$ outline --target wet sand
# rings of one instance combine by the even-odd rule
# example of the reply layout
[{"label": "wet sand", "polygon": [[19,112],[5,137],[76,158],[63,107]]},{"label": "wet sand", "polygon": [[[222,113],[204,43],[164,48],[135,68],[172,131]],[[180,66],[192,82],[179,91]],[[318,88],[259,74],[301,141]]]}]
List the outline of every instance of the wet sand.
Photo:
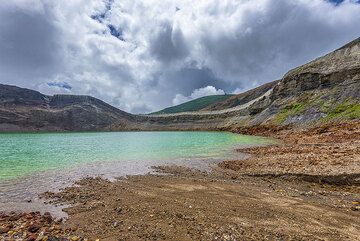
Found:
[{"label": "wet sand", "polygon": [[[99,178],[86,178],[59,192],[47,192],[40,197],[54,205],[70,205],[63,210],[70,216],[65,222],[57,223],[53,221],[45,223],[38,217],[22,216],[14,218],[14,214],[0,216],[0,223],[5,241],[15,235],[27,237],[34,236],[41,240],[46,236],[48,240],[62,240],[57,238],[63,237],[67,240],[205,240],[360,240],[360,121],[348,123],[324,126],[305,130],[296,130],[292,128],[257,128],[232,130],[248,134],[263,134],[283,140],[281,144],[271,146],[249,148],[240,150],[252,154],[247,160],[226,161],[212,167],[210,173],[179,166],[166,166],[156,167],[153,174],[124,177],[112,182]],[[33,233],[28,229],[33,222],[40,228]]]}]

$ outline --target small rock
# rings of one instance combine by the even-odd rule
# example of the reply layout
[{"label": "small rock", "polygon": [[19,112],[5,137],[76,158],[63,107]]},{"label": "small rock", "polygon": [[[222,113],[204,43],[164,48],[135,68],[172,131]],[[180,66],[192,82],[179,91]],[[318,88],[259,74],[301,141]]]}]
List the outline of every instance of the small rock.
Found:
[{"label": "small rock", "polygon": [[13,215],[9,218],[9,221],[16,221],[20,219],[21,217],[21,215],[17,214]]},{"label": "small rock", "polygon": [[36,233],[40,228],[41,227],[37,224],[31,224],[33,225],[29,226],[28,231],[31,233]]},{"label": "small rock", "polygon": [[70,240],[72,241],[76,241],[80,240],[80,237],[76,236],[72,236]]},{"label": "small rock", "polygon": [[27,241],[36,241],[36,240],[38,236],[35,234],[31,234],[27,237]]},{"label": "small rock", "polygon": [[49,212],[45,212],[43,216],[43,218],[46,222],[51,223],[52,221],[52,217],[50,213]]},{"label": "small rock", "polygon": [[60,241],[57,237],[51,236],[49,236],[47,241]]},{"label": "small rock", "polygon": [[354,206],[356,207],[351,207],[351,210],[354,211],[360,211],[360,206]]},{"label": "small rock", "polygon": [[0,229],[0,234],[8,233],[10,230],[10,228],[8,227],[3,227],[1,228]]}]

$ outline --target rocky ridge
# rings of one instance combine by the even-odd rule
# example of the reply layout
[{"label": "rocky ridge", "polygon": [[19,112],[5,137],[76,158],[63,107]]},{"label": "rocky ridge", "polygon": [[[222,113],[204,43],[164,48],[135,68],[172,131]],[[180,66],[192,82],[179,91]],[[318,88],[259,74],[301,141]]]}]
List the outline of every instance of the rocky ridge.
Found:
[{"label": "rocky ridge", "polygon": [[66,130],[73,131],[103,130],[116,121],[117,123],[130,121],[133,116],[110,105],[98,99],[88,96],[62,95],[47,96],[35,91],[14,86],[4,85],[0,85],[0,131],[38,131],[36,130],[56,131]]}]

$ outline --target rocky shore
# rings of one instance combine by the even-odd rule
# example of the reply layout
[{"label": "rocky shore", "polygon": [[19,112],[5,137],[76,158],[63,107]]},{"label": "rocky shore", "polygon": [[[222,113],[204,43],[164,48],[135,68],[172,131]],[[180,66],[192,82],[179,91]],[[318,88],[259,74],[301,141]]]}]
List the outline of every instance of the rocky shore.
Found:
[{"label": "rocky shore", "polygon": [[239,133],[267,135],[283,141],[277,145],[250,148],[240,150],[251,154],[250,159],[224,162],[212,167],[212,172],[204,172],[176,166],[155,167],[158,174],[121,178],[113,182],[98,178],[81,179],[76,185],[62,190],[58,193],[44,193],[42,197],[44,201],[57,205],[68,204],[64,210],[69,216],[67,220],[54,220],[49,213],[14,214],[0,214],[0,234],[3,240],[241,240],[360,240],[360,120],[339,124],[328,124],[304,130],[298,130],[291,127],[260,127],[232,129]]},{"label": "rocky shore", "polygon": [[0,213],[0,234],[3,240],[26,240],[31,241],[42,240],[46,241],[67,240],[80,240],[80,237],[75,236],[70,234],[74,231],[70,229],[65,229],[62,227],[63,223],[62,219],[55,220],[50,213],[46,212],[42,215],[40,212],[22,213],[11,212],[7,214],[3,213]]}]

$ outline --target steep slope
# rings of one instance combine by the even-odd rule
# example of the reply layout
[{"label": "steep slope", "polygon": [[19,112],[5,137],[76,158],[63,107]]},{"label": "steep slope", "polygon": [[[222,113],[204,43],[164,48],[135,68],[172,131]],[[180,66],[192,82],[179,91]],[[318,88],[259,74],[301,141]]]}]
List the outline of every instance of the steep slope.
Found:
[{"label": "steep slope", "polygon": [[166,108],[157,112],[151,113],[152,114],[165,114],[178,113],[185,112],[200,111],[204,109],[206,110],[209,107],[218,103],[220,103],[234,96],[235,95],[210,95],[212,96],[207,96],[186,102],[182,104],[171,107]]},{"label": "steep slope", "polygon": [[332,52],[309,63],[289,71],[275,87],[269,97],[253,104],[249,109],[249,113],[252,117],[251,124],[269,123],[282,124],[297,124],[323,121],[360,118],[360,37],[350,43]]},{"label": "steep slope", "polygon": [[279,81],[279,80],[271,82],[270,82],[245,92],[233,96],[223,101],[215,103],[203,109],[204,110],[214,111],[215,110],[223,110],[228,108],[232,108],[241,105],[243,105],[255,99],[264,94],[276,85]]},{"label": "steep slope", "polygon": [[29,131],[36,130],[69,130],[74,131],[103,130],[115,122],[119,123],[125,123],[131,120],[134,116],[115,108],[98,99],[88,96],[60,95],[48,96],[32,90],[6,85],[0,85],[0,131],[18,131],[25,130]]}]

